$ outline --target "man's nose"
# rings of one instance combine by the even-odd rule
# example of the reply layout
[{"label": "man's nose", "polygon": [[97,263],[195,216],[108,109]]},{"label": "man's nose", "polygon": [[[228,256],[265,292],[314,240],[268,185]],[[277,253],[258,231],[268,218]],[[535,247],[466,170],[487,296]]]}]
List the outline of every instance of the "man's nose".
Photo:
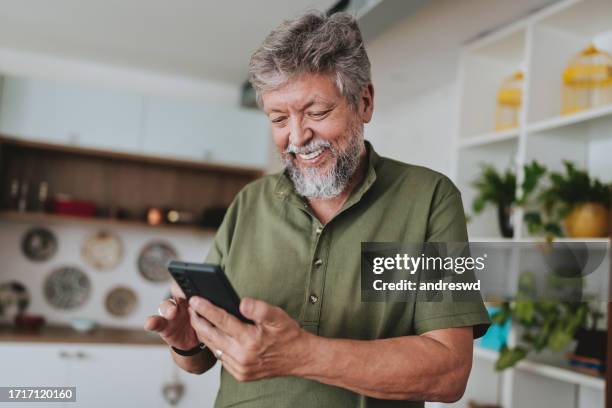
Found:
[{"label": "man's nose", "polygon": [[291,123],[289,139],[290,143],[296,146],[302,146],[308,143],[308,142],[312,137],[312,132],[310,128],[304,126],[301,120],[292,120]]}]

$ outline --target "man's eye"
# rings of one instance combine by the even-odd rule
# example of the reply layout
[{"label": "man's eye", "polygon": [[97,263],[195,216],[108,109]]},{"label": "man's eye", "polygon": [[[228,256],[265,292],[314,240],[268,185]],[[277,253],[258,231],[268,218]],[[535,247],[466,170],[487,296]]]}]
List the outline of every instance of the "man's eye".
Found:
[{"label": "man's eye", "polygon": [[283,117],[276,117],[278,118],[273,118],[271,121],[272,123],[277,124],[281,123],[287,118]]},{"label": "man's eye", "polygon": [[309,116],[316,118],[318,118],[322,117],[328,113],[330,111],[320,111],[318,112],[313,112],[309,113]]}]

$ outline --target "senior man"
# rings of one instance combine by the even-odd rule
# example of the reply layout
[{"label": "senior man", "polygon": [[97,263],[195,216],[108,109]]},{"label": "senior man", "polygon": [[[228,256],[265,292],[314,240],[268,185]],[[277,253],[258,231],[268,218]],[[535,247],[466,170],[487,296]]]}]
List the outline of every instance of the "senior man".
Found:
[{"label": "senior man", "polygon": [[284,171],[261,178],[245,187],[232,202],[205,261],[221,265],[242,298],[239,310],[256,325],[245,324],[204,299],[195,296],[187,303],[178,286],[173,286],[174,301],[165,301],[160,307],[162,316],[150,316],[144,327],[157,332],[172,348],[173,360],[190,373],[204,373],[219,360],[222,365],[221,382],[216,401],[217,407],[423,407],[423,401],[454,401],[462,397],[471,368],[473,339],[483,334],[490,320],[482,301],[449,303],[393,302],[360,302],[360,245],[361,241],[404,242],[455,242],[468,240],[460,193],[447,177],[428,169],[380,157],[363,136],[363,127],[372,119],[374,92],[370,77],[370,65],[356,21],[349,14],[339,13],[329,16],[311,12],[284,23],[271,32],[250,60],[249,75],[260,105],[270,120],[274,140],[285,166]]}]

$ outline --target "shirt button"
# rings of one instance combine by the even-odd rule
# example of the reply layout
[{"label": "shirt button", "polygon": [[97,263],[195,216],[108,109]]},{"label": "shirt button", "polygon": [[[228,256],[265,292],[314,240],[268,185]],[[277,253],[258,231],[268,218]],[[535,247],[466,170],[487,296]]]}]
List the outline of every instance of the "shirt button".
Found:
[{"label": "shirt button", "polygon": [[321,259],[317,259],[314,263],[315,266],[318,267],[322,265],[323,261]]},{"label": "shirt button", "polygon": [[322,233],[322,229],[321,227],[317,227],[315,231],[317,233],[315,234],[320,234]]},{"label": "shirt button", "polygon": [[310,295],[310,299],[309,297],[311,303],[314,304],[318,301],[318,297],[317,296],[313,294],[314,295]]}]

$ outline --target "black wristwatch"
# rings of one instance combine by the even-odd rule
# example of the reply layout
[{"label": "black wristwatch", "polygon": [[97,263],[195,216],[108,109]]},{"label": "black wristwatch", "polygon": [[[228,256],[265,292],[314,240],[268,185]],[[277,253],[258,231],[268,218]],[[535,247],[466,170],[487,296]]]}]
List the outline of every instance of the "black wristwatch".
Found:
[{"label": "black wristwatch", "polygon": [[199,353],[204,349],[207,348],[205,344],[200,342],[198,345],[188,350],[184,350],[176,348],[172,346],[171,347],[172,350],[176,353],[182,356],[191,356],[195,355]]}]

